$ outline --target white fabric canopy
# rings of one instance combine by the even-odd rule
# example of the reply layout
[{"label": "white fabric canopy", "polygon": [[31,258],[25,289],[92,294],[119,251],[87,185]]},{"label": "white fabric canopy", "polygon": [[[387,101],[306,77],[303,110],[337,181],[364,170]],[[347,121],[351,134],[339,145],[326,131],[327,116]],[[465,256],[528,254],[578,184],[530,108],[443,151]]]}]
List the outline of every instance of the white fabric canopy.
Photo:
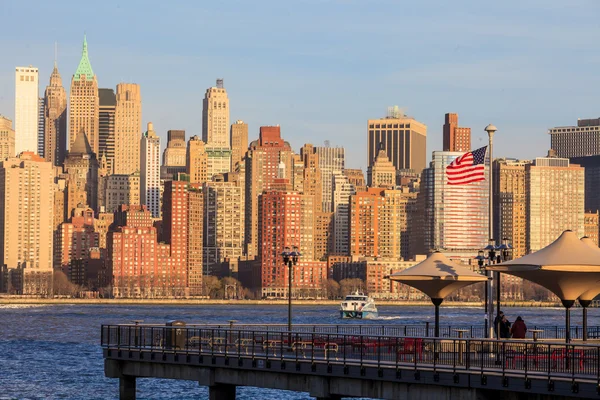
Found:
[{"label": "white fabric canopy", "polygon": [[[596,284],[596,287],[589,290],[579,296],[579,300],[588,301],[593,300],[596,296],[600,294],[600,284]],[[591,238],[587,237],[582,237],[581,241],[597,252],[599,259],[600,257],[600,249],[594,242]]]}]

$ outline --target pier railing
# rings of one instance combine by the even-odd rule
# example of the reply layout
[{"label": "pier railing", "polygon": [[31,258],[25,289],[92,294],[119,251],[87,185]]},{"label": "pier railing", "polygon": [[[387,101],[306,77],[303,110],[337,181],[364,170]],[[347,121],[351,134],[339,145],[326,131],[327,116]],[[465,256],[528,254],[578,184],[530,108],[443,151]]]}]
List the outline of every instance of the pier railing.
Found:
[{"label": "pier railing", "polygon": [[377,368],[382,377],[384,369],[412,369],[416,373],[425,368],[434,371],[480,373],[493,373],[509,376],[545,378],[550,382],[554,379],[570,379],[575,383],[581,381],[600,383],[600,345],[570,344],[524,340],[495,340],[460,338],[403,337],[368,334],[360,335],[316,332],[252,330],[171,326],[123,325],[102,325],[101,343],[108,355],[120,357],[135,351],[141,359],[144,352],[149,362],[161,362],[173,356],[190,361],[192,356],[215,361],[217,357],[224,357],[226,366],[233,360],[252,359],[252,365],[266,363],[268,369],[272,361],[297,363],[310,362],[314,367],[317,363],[337,366],[358,365],[362,368]]},{"label": "pier railing", "polygon": [[[412,324],[358,324],[352,323],[343,325],[323,324],[293,324],[293,330],[297,332],[337,334],[393,336],[408,337],[434,337],[434,323]],[[188,324],[185,326],[197,328],[213,329],[262,330],[272,332],[278,332],[287,331],[287,324],[246,324],[233,322],[218,324]],[[440,337],[447,338],[457,338],[461,336],[469,338],[484,338],[486,331],[483,325],[440,325]],[[532,330],[536,330],[536,338],[541,339],[565,339],[565,326],[547,325],[528,325],[528,331],[525,338],[533,339]],[[587,326],[588,339],[600,339],[600,326]],[[571,329],[571,339],[583,339],[583,327],[574,325]]]}]

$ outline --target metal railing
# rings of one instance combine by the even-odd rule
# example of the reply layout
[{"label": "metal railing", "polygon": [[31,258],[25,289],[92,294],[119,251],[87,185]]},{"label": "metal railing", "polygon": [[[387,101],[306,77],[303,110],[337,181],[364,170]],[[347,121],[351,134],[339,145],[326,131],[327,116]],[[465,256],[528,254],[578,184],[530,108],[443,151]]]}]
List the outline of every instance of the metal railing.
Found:
[{"label": "metal railing", "polygon": [[521,340],[500,340],[386,336],[370,334],[360,335],[316,332],[253,330],[172,326],[124,325],[103,325],[101,329],[101,345],[110,352],[116,350],[118,355],[125,351],[137,351],[164,355],[155,363],[166,359],[167,354],[183,355],[187,359],[192,355],[232,358],[248,358],[268,363],[273,360],[296,362],[324,363],[328,365],[358,365],[363,368],[411,368],[417,372],[422,368],[448,372],[494,373],[506,376],[530,377],[591,382],[600,385],[600,345],[570,344]]},{"label": "metal railing", "polygon": [[[398,325],[388,324],[384,325],[374,324],[347,324],[343,325],[323,324],[294,324],[293,328],[294,332],[305,332],[339,334],[366,335],[413,337],[434,337],[434,323],[426,323],[422,324],[406,324]],[[287,331],[287,324],[249,324],[228,322],[220,324],[189,324],[185,326],[206,329],[212,328],[217,329],[260,330],[274,332]],[[440,325],[440,337],[447,338],[458,338],[461,330],[463,337],[474,338],[484,338],[486,333],[483,325]],[[537,339],[565,339],[565,326],[545,325],[529,325],[526,338],[532,339],[532,330],[538,330]],[[600,326],[588,326],[588,339],[600,339]],[[571,329],[571,339],[583,339],[583,327],[574,325]],[[143,324],[139,326],[152,326]]]}]

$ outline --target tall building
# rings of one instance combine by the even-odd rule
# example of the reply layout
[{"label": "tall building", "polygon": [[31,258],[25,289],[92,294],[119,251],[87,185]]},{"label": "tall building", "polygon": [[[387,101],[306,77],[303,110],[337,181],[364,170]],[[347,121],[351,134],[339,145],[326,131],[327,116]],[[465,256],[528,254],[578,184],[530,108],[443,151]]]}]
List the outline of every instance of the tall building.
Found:
[{"label": "tall building", "polygon": [[114,172],[113,166],[115,157],[115,127],[116,105],[116,96],[113,89],[100,88],[98,91],[99,95],[99,153],[98,155],[100,158],[105,157],[107,162],[106,169],[109,174],[113,174]]},{"label": "tall building", "polygon": [[565,230],[569,229],[576,233],[578,237],[584,236],[584,212],[585,187],[584,168],[578,165],[571,164],[567,158],[546,157],[535,159],[535,163],[526,166],[526,193],[527,211],[529,218],[527,229],[527,252],[533,252],[541,249],[551,243]]},{"label": "tall building", "polygon": [[191,183],[199,183],[201,184],[208,181],[207,162],[207,154],[205,150],[205,143],[197,136],[192,136],[187,143],[186,156],[186,174],[189,175]]},{"label": "tall building", "polygon": [[141,144],[141,162],[140,185],[140,192],[141,204],[146,205],[154,218],[160,218],[160,139],[153,129],[153,125],[150,121],[147,127],[147,131],[142,135]]},{"label": "tall building", "polygon": [[67,134],[67,97],[65,89],[62,83],[62,79],[55,62],[54,68],[51,75],[49,85],[45,88],[44,115],[44,130],[43,139],[44,150],[43,152],[45,160],[56,166],[62,166],[66,154]]},{"label": "tall building", "polygon": [[453,160],[464,153],[458,152],[446,152],[434,151],[430,167],[424,170],[421,180],[421,188],[424,198],[424,215],[422,223],[423,245],[418,251],[419,254],[426,254],[436,250],[449,254],[454,253],[457,257],[461,254],[467,254],[471,257],[488,244],[489,228],[489,207],[488,168],[486,164],[485,180],[464,185],[451,185],[447,184],[446,168]]},{"label": "tall building", "polygon": [[387,156],[385,149],[381,148],[372,165],[369,166],[367,171],[368,181],[368,185],[371,187],[386,187],[391,188],[396,185],[396,169]]},{"label": "tall building", "polygon": [[115,121],[115,146],[114,173],[121,174],[130,174],[140,170],[140,136],[142,132],[142,108],[140,88],[139,84],[125,83],[121,83],[117,85],[116,96]]},{"label": "tall building", "polygon": [[471,128],[458,127],[458,114],[454,113],[447,113],[445,116],[445,123],[443,127],[443,151],[448,151],[467,152],[471,150]]},{"label": "tall building", "polygon": [[246,252],[250,257],[258,256],[258,231],[259,227],[258,220],[259,211],[258,206],[258,198],[263,191],[270,190],[278,176],[281,162],[284,166],[284,178],[290,181],[293,162],[292,151],[289,143],[283,140],[279,126],[260,126],[259,139],[250,143],[246,160],[245,177],[246,191],[245,230]]},{"label": "tall building", "polygon": [[71,85],[69,107],[69,148],[73,145],[78,133],[82,130],[86,133],[93,153],[99,155],[99,106],[98,85],[97,78],[93,71],[89,60],[86,37],[84,36],[82,55],[80,62],[76,71],[72,78]]},{"label": "tall building", "polygon": [[570,163],[579,165],[585,169],[585,209],[589,211],[600,211],[600,155],[593,155],[595,156],[575,157],[570,158]]},{"label": "tall building", "polygon": [[77,210],[75,215],[71,218],[70,222],[63,222],[60,227],[59,234],[60,238],[61,258],[61,268],[68,268],[74,262],[84,260],[88,258],[90,248],[99,247],[99,234],[95,231],[94,224],[94,211],[89,208],[83,208]]},{"label": "tall building", "polygon": [[169,130],[167,133],[168,138],[167,145],[163,153],[163,166],[171,166],[186,167],[186,151],[185,130]]},{"label": "tall building", "polygon": [[217,79],[216,87],[207,88],[203,102],[202,139],[206,144],[226,148],[230,148],[229,128],[229,101],[226,90],[223,85],[223,79]]},{"label": "tall building", "polygon": [[549,129],[548,133],[551,137],[551,149],[555,151],[557,156],[566,158],[581,157],[600,155],[600,118],[594,119],[579,119],[576,126],[561,126]]},{"label": "tall building", "polygon": [[112,213],[116,212],[121,205],[141,205],[140,192],[140,175],[138,171],[137,173],[126,175],[113,174],[106,177],[105,196],[105,212]]},{"label": "tall building", "polygon": [[8,158],[0,163],[0,252],[3,264],[7,266],[9,272],[23,268],[23,278],[21,287],[16,289],[17,294],[28,294],[49,295],[52,289],[53,249],[54,177],[52,165],[32,152],[22,152],[18,158]]},{"label": "tall building", "polygon": [[301,155],[303,162],[303,194],[313,196],[314,200],[313,204],[315,205],[315,212],[321,212],[322,208],[322,186],[321,171],[319,165],[319,157],[316,153],[313,144],[305,144],[301,149],[300,155]]},{"label": "tall building", "polygon": [[15,157],[15,132],[12,128],[12,121],[4,116],[0,115],[0,161],[9,158]]},{"label": "tall building", "polygon": [[322,188],[322,208],[323,212],[332,212],[333,210],[332,200],[333,180],[334,175],[342,172],[345,167],[345,151],[343,147],[329,147],[328,142],[326,142],[326,146],[322,147],[315,147],[314,149],[319,158],[319,166],[321,174]]},{"label": "tall building", "polygon": [[333,177],[333,187],[332,200],[334,217],[333,242],[332,254],[337,255],[349,255],[349,229],[350,225],[349,220],[349,209],[350,197],[356,193],[355,187],[346,175],[336,173]]},{"label": "tall building", "polygon": [[348,177],[348,182],[354,185],[356,192],[366,191],[367,186],[366,183],[363,171],[360,169],[344,169],[343,174]]},{"label": "tall building", "polygon": [[78,192],[85,193],[84,201],[76,200],[70,201],[67,210],[69,216],[73,209],[81,203],[88,205],[96,212],[99,210],[97,202],[98,198],[98,169],[99,165],[95,154],[92,150],[85,133],[80,131],[68,152],[64,164],[64,171],[71,178],[69,182],[69,190],[73,189]]},{"label": "tall building", "polygon": [[187,208],[188,213],[187,224],[187,264],[186,268],[187,274],[188,295],[192,296],[199,296],[203,294],[203,211],[204,195],[201,189],[201,185],[197,183],[191,183],[188,185]]},{"label": "tall building", "polygon": [[496,159],[494,162],[494,172],[493,176],[494,182],[494,237],[498,242],[506,238],[513,248],[512,253],[512,258],[518,258],[527,254],[526,239],[526,230],[528,216],[526,210],[526,165],[530,164],[530,161],[524,161],[505,159]]},{"label": "tall building", "polygon": [[45,158],[44,149],[45,151],[45,137],[44,139],[45,131],[45,99],[46,98],[42,97],[38,99],[38,122],[37,129],[38,127],[37,138],[38,146],[37,150],[37,154]]},{"label": "tall building", "polygon": [[236,164],[242,162],[248,149],[248,124],[243,122],[242,120],[238,120],[233,124],[231,126],[231,133],[230,137],[231,145],[231,163],[230,170],[235,172]]},{"label": "tall building", "polygon": [[163,233],[162,237],[165,243],[170,244],[171,272],[172,285],[179,288],[187,288],[187,274],[188,234],[188,193],[187,182],[174,180],[165,182],[162,211],[163,219]]},{"label": "tall building", "polygon": [[242,256],[244,247],[244,217],[245,213],[243,199],[244,187],[233,181],[226,181],[225,177],[219,174],[213,177],[212,181],[206,182],[203,187],[204,199],[204,259],[204,275],[215,275],[220,268],[221,263],[228,259],[236,260]]},{"label": "tall building", "polygon": [[396,169],[412,169],[419,173],[426,167],[426,141],[427,127],[413,118],[405,115],[396,108],[389,109],[387,118],[368,120],[368,166],[373,164],[381,146],[386,149],[387,154]]},{"label": "tall building", "polygon": [[16,137],[15,150],[16,154],[26,151],[37,153],[38,149],[38,127],[39,103],[38,68],[30,66],[28,67],[16,67],[15,76],[15,131]]}]

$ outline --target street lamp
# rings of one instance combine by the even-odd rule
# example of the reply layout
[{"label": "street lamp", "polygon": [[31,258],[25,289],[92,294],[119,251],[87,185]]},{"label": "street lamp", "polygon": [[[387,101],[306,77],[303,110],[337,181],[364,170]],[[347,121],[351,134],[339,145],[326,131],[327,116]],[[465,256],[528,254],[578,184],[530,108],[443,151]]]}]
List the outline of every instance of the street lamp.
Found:
[{"label": "street lamp", "polygon": [[290,252],[290,247],[286,246],[281,254],[284,263],[288,268],[288,331],[291,332],[292,328],[292,275],[293,271],[292,267],[297,264],[298,260],[301,255],[296,246],[293,247],[293,251]]},{"label": "street lamp", "polygon": [[[493,286],[492,281],[495,281],[496,287],[497,307],[497,311],[496,315],[499,315],[500,309],[500,304],[499,300],[500,296],[499,289],[499,273],[492,273],[493,278],[490,282],[490,287],[488,291],[488,318],[490,323],[494,320],[493,305]],[[496,261],[496,250],[498,249],[493,238],[489,238],[488,245],[484,249],[487,253],[488,265],[493,265]],[[489,338],[493,338],[494,329],[493,324],[489,326],[492,328],[489,331]],[[497,335],[499,339],[499,327],[495,327],[497,331]]]},{"label": "street lamp", "polygon": [[[489,163],[488,176],[489,190],[488,195],[489,205],[489,218],[488,222],[489,232],[489,238],[494,237],[494,231],[493,224],[494,220],[493,215],[493,137],[497,129],[493,124],[490,124],[485,127],[485,131],[487,132],[489,140],[488,149]],[[491,323],[493,316],[493,280],[489,280],[486,286],[487,288],[489,284],[488,296],[489,294],[488,309],[488,317]],[[491,339],[493,336],[493,329],[491,325],[488,334]],[[490,257],[489,264],[493,264],[493,259]],[[493,247],[493,239],[490,239],[491,244]]]},{"label": "street lamp", "polygon": [[[489,332],[488,328],[492,322],[487,319],[489,319],[488,312],[488,302],[489,280],[484,283],[484,309],[485,313],[484,324],[485,334],[488,338]],[[476,257],[480,273],[488,277],[488,274],[484,267],[486,257],[485,257],[483,249],[478,251],[478,256]]]}]

